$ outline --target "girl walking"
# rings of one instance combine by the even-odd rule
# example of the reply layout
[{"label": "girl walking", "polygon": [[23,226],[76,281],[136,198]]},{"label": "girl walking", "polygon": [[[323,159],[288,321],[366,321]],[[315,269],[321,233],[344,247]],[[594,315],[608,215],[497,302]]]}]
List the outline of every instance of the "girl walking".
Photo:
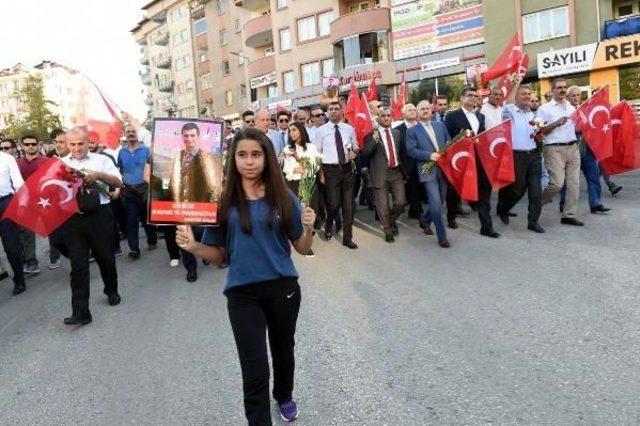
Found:
[{"label": "girl walking", "polygon": [[301,296],[297,272],[292,261],[290,243],[298,253],[304,254],[311,248],[315,215],[311,208],[301,206],[297,198],[288,190],[271,141],[261,131],[247,129],[236,134],[229,152],[229,171],[219,210],[219,228],[206,228],[201,244],[195,240],[189,227],[180,226],[176,236],[177,244],[185,250],[219,265],[226,261],[229,267],[224,293],[228,301],[228,311],[242,370],[245,413],[250,425],[271,425],[269,394],[269,369],[266,336],[268,332],[273,364],[274,385],[272,394],[278,405],[281,416],[287,423],[297,418],[298,410],[292,394],[294,382],[294,337]]}]

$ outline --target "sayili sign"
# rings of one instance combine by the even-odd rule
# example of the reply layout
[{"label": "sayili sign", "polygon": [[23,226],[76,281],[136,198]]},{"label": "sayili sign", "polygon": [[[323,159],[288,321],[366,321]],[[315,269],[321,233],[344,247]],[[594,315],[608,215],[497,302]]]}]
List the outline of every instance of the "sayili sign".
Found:
[{"label": "sayili sign", "polygon": [[537,58],[538,64],[538,74],[539,78],[544,78],[586,71],[591,70],[598,43],[589,44],[565,49],[554,50],[538,54]]}]

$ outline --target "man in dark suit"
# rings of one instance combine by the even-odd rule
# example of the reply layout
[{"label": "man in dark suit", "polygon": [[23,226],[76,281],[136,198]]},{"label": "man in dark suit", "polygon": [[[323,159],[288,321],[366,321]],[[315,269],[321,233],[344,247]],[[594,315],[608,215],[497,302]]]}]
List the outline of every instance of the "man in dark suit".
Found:
[{"label": "man in dark suit", "polygon": [[408,217],[414,219],[419,219],[423,213],[423,205],[422,188],[419,179],[415,160],[408,156],[406,148],[406,135],[407,129],[417,124],[417,110],[414,104],[408,103],[403,108],[403,115],[404,119],[402,123],[394,128],[399,131],[400,138],[400,156],[407,178],[405,185],[405,193],[408,206]]},{"label": "man in dark suit", "polygon": [[[471,130],[476,135],[485,131],[485,118],[476,108],[477,104],[475,88],[468,86],[463,89],[461,96],[461,100],[462,108],[458,109],[447,114],[445,120],[445,124],[451,137],[455,137],[461,130]],[[479,199],[477,204],[478,212],[481,224],[481,235],[487,236],[493,238],[497,238],[501,236],[494,230],[490,213],[490,201],[492,188],[480,160],[476,154],[476,163],[478,175],[478,195]],[[457,207],[460,202],[460,198],[458,194],[453,191],[447,194],[447,214],[449,225],[453,229],[457,228],[457,224],[455,220]]]},{"label": "man in dark suit", "polygon": [[442,217],[442,205],[446,193],[447,183],[441,171],[437,166],[430,172],[426,174],[422,173],[423,164],[428,161],[437,161],[440,157],[438,151],[442,150],[450,138],[446,128],[442,123],[431,120],[432,112],[431,101],[423,100],[417,105],[419,122],[407,130],[406,140],[407,154],[416,162],[420,180],[428,197],[429,209],[420,220],[420,225],[426,235],[434,235],[429,225],[434,222],[440,247],[445,248],[451,247],[446,235],[446,230]]},{"label": "man in dark suit", "polygon": [[[367,158],[369,163],[369,178],[368,185],[374,192],[376,208],[380,222],[384,231],[386,241],[391,243],[395,241],[394,236],[398,235],[397,219],[404,211],[404,206],[406,202],[404,184],[406,177],[402,164],[400,153],[400,135],[397,129],[391,129],[392,116],[389,107],[379,107],[378,112],[378,127],[365,136],[365,143],[362,153],[363,157]],[[393,202],[393,208],[389,204],[389,191],[391,191]]]}]

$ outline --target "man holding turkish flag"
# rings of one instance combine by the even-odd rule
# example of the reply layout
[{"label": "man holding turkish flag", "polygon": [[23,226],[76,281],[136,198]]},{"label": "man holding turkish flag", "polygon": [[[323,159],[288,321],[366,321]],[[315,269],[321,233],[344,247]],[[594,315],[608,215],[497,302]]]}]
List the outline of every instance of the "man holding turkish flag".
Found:
[{"label": "man holding turkish flag", "polygon": [[478,135],[477,140],[476,151],[484,168],[493,189],[496,190],[515,182],[514,163],[511,135],[511,121],[506,121],[501,124],[490,129]]},{"label": "man holding turkish flag", "polygon": [[607,85],[599,90],[586,101],[576,109],[571,118],[576,124],[576,128],[581,131],[583,136],[598,163],[612,156],[613,152],[612,127],[610,113],[611,106],[609,102],[609,90]]},{"label": "man holding turkish flag", "polygon": [[522,45],[519,38],[519,34],[517,32],[505,49],[491,67],[486,71],[481,74],[481,78],[483,86],[487,84],[490,81],[504,75],[518,72],[519,67],[523,57]]},{"label": "man holding turkish flag", "polygon": [[373,121],[371,113],[366,99],[363,94],[363,97],[358,104],[358,108],[356,114],[354,125],[356,133],[358,144],[359,149],[362,149],[364,146],[364,142],[365,136],[373,130]]},{"label": "man holding turkish flag", "polygon": [[464,138],[450,146],[440,157],[436,162],[451,184],[459,194],[462,200],[469,201],[478,201],[478,179],[475,160],[474,144],[472,138]]},{"label": "man holding turkish flag", "polygon": [[612,156],[606,159],[601,163],[606,173],[612,175],[623,173],[640,168],[640,144],[639,133],[634,110],[625,100],[611,108],[612,137],[613,143],[613,151]]}]

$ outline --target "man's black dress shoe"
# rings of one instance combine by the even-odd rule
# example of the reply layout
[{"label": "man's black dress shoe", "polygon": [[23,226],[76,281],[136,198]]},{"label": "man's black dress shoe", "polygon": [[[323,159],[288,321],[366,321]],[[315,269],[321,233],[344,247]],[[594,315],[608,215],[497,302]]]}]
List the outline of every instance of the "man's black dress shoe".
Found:
[{"label": "man's black dress shoe", "polygon": [[482,236],[486,236],[492,238],[499,238],[501,235],[495,231],[493,230],[488,231],[484,230],[481,230],[480,233]]},{"label": "man's black dress shoe", "polygon": [[26,285],[23,281],[23,283],[18,283],[14,284],[13,295],[18,295],[26,291]]},{"label": "man's black dress shoe", "polygon": [[528,230],[535,231],[533,232],[540,233],[545,233],[545,230],[536,222],[529,222],[528,226]]},{"label": "man's black dress shoe", "polygon": [[358,247],[353,241],[349,240],[350,241],[344,241],[342,245],[350,249],[357,249]]},{"label": "man's black dress shoe", "polygon": [[187,282],[193,283],[194,282],[198,279],[197,272],[195,271],[188,271],[187,274],[186,278]]},{"label": "man's black dress shoe", "polygon": [[92,317],[90,313],[81,316],[77,316],[75,315],[70,317],[64,318],[64,324],[67,325],[84,325],[88,324],[92,322]]},{"label": "man's black dress shoe", "polygon": [[561,218],[561,224],[564,224],[576,226],[584,226],[584,223],[574,218]]}]

